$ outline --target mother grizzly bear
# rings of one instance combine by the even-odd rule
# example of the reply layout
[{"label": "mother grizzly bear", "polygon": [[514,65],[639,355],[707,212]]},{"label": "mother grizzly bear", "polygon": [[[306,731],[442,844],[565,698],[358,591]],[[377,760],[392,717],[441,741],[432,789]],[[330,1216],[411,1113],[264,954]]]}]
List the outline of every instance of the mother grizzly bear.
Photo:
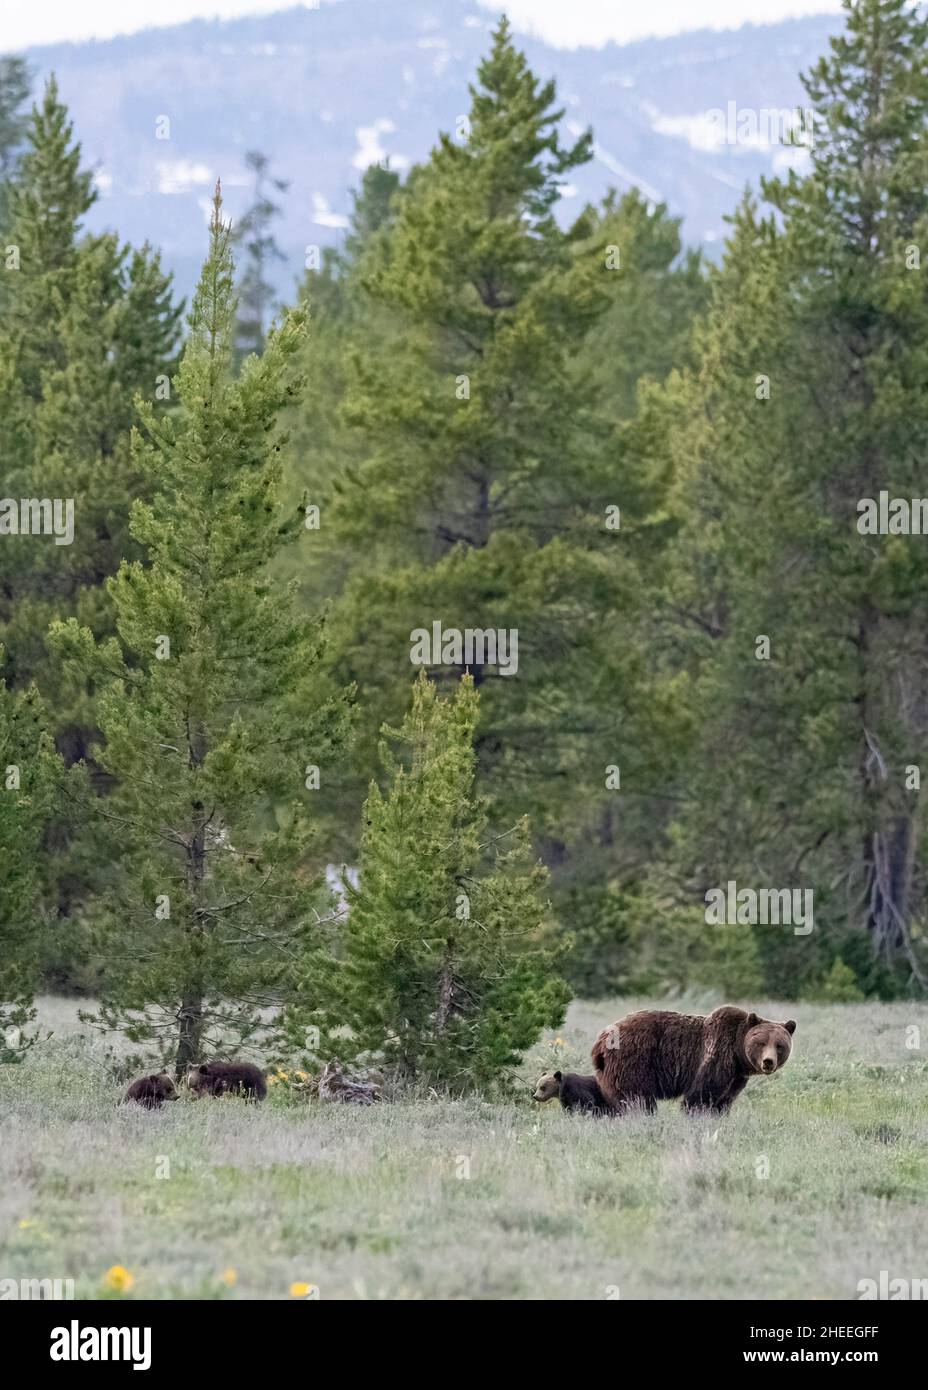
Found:
[{"label": "mother grizzly bear", "polygon": [[728,1004],[703,1017],[667,1011],[634,1012],[603,1030],[592,1047],[592,1057],[601,1092],[618,1111],[637,1104],[652,1113],[657,1100],[682,1098],[686,1109],[725,1112],[753,1074],[770,1075],[788,1060],[796,1022],[777,1023]]}]

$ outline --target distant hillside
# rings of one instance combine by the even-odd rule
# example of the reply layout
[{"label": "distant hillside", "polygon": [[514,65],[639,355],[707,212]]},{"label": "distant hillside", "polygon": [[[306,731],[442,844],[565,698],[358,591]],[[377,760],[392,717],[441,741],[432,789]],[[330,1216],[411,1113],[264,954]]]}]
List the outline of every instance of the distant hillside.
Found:
[{"label": "distant hillside", "polygon": [[[159,243],[185,292],[190,288],[203,252],[207,201],[216,175],[220,173],[233,215],[248,198],[243,155],[249,147],[264,150],[291,185],[278,235],[289,256],[279,281],[286,290],[301,272],[306,244],[329,244],[341,233],[352,189],[366,164],[387,156],[398,169],[425,157],[440,128],[450,130],[468,106],[467,84],[486,45],[493,17],[458,0],[343,0],[340,4],[227,22],[195,22],[101,42],[48,46],[28,52],[40,79],[53,69],[74,116],[86,159],[96,168],[101,197],[88,225],[114,227],[127,239]],[[720,145],[704,115],[711,109],[793,108],[804,101],[797,73],[808,68],[840,26],[840,18],[822,17],[722,33],[700,31],[669,39],[566,52],[527,38],[521,41],[536,72],[555,76],[570,125],[593,125],[598,158],[578,173],[562,211],[567,215],[611,186],[635,184],[684,215],[687,240],[710,247],[724,235],[724,220],[745,187],[791,154],[760,142]],[[156,139],[156,123],[163,115],[170,119],[170,139]]]}]

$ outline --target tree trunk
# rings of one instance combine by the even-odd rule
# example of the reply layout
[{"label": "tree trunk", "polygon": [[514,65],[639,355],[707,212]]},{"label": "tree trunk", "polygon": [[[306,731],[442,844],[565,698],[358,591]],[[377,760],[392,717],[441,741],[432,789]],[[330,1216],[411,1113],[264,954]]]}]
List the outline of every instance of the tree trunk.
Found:
[{"label": "tree trunk", "polygon": [[455,942],[453,938],[447,938],[441,971],[439,979],[439,991],[436,1015],[436,1034],[441,1037],[446,1030],[454,1004],[454,986],[453,963]]},{"label": "tree trunk", "polygon": [[910,914],[916,840],[912,817],[898,817],[885,833],[877,832],[873,838],[867,921],[877,956],[891,964],[906,947],[906,928]]},{"label": "tree trunk", "polygon": [[188,1067],[200,1062],[203,1024],[203,1002],[201,997],[187,996],[182,1001],[178,1016],[179,1026],[178,1043],[175,1062],[175,1074],[177,1079],[181,1079],[186,1073]]},{"label": "tree trunk", "polygon": [[[191,971],[184,989],[178,1014],[178,1042],[175,1061],[175,1069],[178,1077],[182,1076],[190,1065],[200,1061],[204,1026],[202,981],[199,977],[199,968],[197,964]],[[192,918],[186,929],[189,948],[196,962],[199,940],[205,929],[202,918],[196,914],[200,904],[206,868],[204,809],[202,803],[196,801],[192,807],[192,829],[188,838],[186,874],[188,890],[192,906]],[[202,753],[191,748],[191,762],[202,763]]]},{"label": "tree trunk", "polygon": [[891,965],[907,947],[907,924],[913,908],[912,898],[917,842],[915,814],[894,814],[890,801],[889,772],[871,724],[873,713],[869,696],[870,667],[880,619],[869,603],[863,612],[858,629],[859,683],[857,700],[861,729],[862,744],[859,768],[863,813],[862,853],[864,922],[876,956]]}]

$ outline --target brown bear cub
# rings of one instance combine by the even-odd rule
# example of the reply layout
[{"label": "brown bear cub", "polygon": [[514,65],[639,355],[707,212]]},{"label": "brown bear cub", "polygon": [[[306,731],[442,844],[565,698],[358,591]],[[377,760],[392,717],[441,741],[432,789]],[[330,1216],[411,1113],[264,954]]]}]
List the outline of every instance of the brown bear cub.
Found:
[{"label": "brown bear cub", "polygon": [[319,1099],[366,1106],[382,1100],[382,1080],[352,1080],[345,1076],[337,1059],[332,1058],[326,1065],[319,1079],[318,1090]]},{"label": "brown bear cub", "polygon": [[771,1075],[788,1061],[796,1025],[792,1019],[780,1024],[726,1004],[707,1016],[686,1015],[668,1011],[644,1011],[633,1013],[604,1029],[593,1045],[592,1056],[602,1094],[617,1111],[636,1105],[653,1112],[657,1100],[682,1098],[685,1109],[725,1113],[753,1075]]},{"label": "brown bear cub", "polygon": [[160,1108],[164,1101],[177,1099],[178,1095],[173,1081],[165,1069],[161,1072],[137,1079],[128,1088],[123,1099],[123,1103],[134,1102],[148,1109]]},{"label": "brown bear cub", "polygon": [[226,1094],[239,1094],[256,1101],[262,1100],[267,1095],[267,1086],[264,1074],[258,1067],[247,1063],[232,1063],[210,1062],[189,1070],[187,1074],[187,1084],[197,1097],[204,1095],[216,1096]]},{"label": "brown bear cub", "polygon": [[612,1108],[605,1099],[595,1076],[585,1076],[558,1071],[541,1077],[533,1094],[533,1099],[543,1103],[558,1096],[562,1107],[568,1110],[577,1110],[597,1115],[612,1113]]}]

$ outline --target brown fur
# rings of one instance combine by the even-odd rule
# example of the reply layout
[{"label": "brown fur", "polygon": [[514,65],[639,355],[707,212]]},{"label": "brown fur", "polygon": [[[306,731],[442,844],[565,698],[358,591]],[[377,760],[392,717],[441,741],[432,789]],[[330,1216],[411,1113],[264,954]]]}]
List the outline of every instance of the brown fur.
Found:
[{"label": "brown fur", "polygon": [[545,1102],[558,1096],[562,1107],[568,1110],[578,1110],[597,1115],[610,1113],[612,1108],[603,1095],[596,1077],[556,1071],[541,1077],[533,1094],[535,1101]]},{"label": "brown fur", "polygon": [[382,1084],[372,1080],[366,1081],[352,1080],[346,1077],[336,1059],[331,1059],[326,1065],[317,1085],[320,1099],[360,1105],[370,1105],[381,1100]]},{"label": "brown fur", "polygon": [[602,1031],[594,1044],[592,1055],[601,1090],[613,1107],[620,1110],[637,1105],[653,1112],[657,1100],[682,1098],[686,1110],[706,1109],[724,1114],[752,1075],[772,1073],[788,1061],[796,1022],[777,1023],[727,1004],[705,1017],[665,1011],[644,1011],[633,1013]]},{"label": "brown fur", "polygon": [[197,1096],[204,1095],[217,1096],[231,1093],[244,1095],[256,1101],[263,1100],[267,1093],[266,1079],[262,1071],[252,1064],[237,1062],[230,1063],[210,1062],[191,1069],[187,1075],[187,1084]]},{"label": "brown fur", "polygon": [[129,1086],[123,1098],[123,1103],[134,1102],[148,1109],[160,1108],[165,1100],[177,1100],[178,1094],[170,1076],[164,1069],[161,1073],[149,1075],[138,1079]]}]

